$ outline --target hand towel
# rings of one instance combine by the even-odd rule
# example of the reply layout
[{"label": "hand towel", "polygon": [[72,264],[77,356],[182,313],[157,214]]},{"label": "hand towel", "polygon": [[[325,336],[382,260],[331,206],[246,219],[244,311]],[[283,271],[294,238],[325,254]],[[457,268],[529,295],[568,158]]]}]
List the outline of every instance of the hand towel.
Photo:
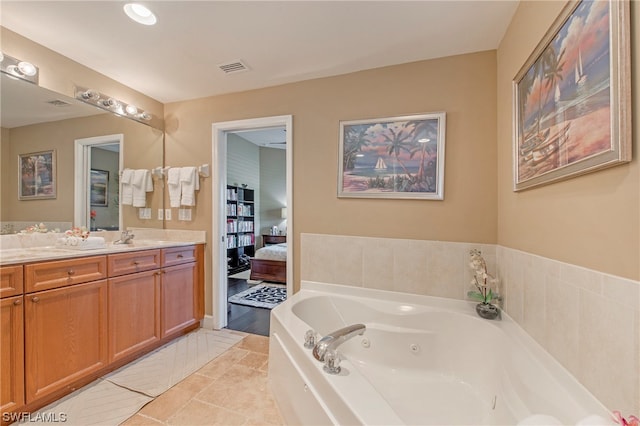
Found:
[{"label": "hand towel", "polygon": [[146,207],[146,192],[150,192],[153,191],[153,184],[150,171],[145,169],[139,169],[134,171],[132,180],[133,196],[133,201],[132,205],[135,207]]},{"label": "hand towel", "polygon": [[182,167],[180,170],[181,196],[181,204],[185,206],[195,206],[196,202],[195,194],[195,190],[199,190],[199,178],[197,168],[192,166],[190,167]]},{"label": "hand towel", "polygon": [[134,170],[130,169],[124,169],[122,172],[121,181],[120,179],[121,185],[121,189],[120,200],[123,205],[132,205],[133,201],[133,188],[131,184]]},{"label": "hand towel", "polygon": [[181,199],[181,186],[180,179],[181,169],[176,167],[168,169],[167,176],[168,189],[170,201],[170,208],[179,208]]}]

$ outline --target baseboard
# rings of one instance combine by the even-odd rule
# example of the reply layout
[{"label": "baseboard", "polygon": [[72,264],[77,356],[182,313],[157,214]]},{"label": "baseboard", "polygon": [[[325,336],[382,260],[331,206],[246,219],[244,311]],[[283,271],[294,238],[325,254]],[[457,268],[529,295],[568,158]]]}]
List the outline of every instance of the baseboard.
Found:
[{"label": "baseboard", "polygon": [[214,330],[214,320],[212,315],[205,315],[205,317],[200,321],[201,327],[206,329],[213,330]]}]

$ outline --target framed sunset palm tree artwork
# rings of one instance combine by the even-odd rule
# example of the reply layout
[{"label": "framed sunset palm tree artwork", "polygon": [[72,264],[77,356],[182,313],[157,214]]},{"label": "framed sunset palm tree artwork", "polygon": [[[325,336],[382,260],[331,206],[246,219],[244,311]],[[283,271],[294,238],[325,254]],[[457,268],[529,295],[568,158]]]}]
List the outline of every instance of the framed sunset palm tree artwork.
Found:
[{"label": "framed sunset palm tree artwork", "polygon": [[514,79],[513,136],[514,191],[517,191],[569,178],[631,161],[631,108],[629,2],[625,0],[597,1],[569,1]]},{"label": "framed sunset palm tree artwork", "polygon": [[409,198],[435,200],[443,200],[444,194],[445,112],[426,114],[340,122],[340,132],[338,197],[373,198]]}]

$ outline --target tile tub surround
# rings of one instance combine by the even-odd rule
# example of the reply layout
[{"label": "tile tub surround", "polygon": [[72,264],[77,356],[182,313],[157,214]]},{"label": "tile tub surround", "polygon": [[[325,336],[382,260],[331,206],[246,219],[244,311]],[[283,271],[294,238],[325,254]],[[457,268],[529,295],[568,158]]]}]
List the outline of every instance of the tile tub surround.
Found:
[{"label": "tile tub surround", "polygon": [[312,234],[301,234],[301,280],[323,282],[368,288],[459,299],[466,299],[466,292],[472,289],[472,272],[469,266],[469,250],[480,249],[487,263],[489,273],[494,274],[496,245],[434,241]]},{"label": "tile tub surround", "polygon": [[619,411],[626,417],[640,414],[640,282],[622,278],[504,247],[498,246],[496,251],[498,272],[506,294],[504,306],[509,315],[610,409]]},{"label": "tile tub surround", "polygon": [[301,234],[301,280],[315,281],[425,295],[464,299],[471,286],[471,272],[468,265],[470,248],[479,248],[487,261],[489,272],[497,275],[504,308],[510,316],[611,410],[621,411],[623,415],[640,414],[640,282],[629,280],[497,245],[315,234]]}]

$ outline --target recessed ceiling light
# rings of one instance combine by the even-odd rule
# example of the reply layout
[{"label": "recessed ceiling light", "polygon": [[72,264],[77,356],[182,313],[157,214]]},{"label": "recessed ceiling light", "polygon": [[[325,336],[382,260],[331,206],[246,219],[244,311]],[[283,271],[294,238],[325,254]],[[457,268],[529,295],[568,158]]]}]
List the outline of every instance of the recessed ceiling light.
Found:
[{"label": "recessed ceiling light", "polygon": [[141,24],[146,25],[154,25],[157,21],[156,16],[145,6],[141,4],[137,3],[128,3],[124,5],[124,10],[127,15],[133,20]]}]

